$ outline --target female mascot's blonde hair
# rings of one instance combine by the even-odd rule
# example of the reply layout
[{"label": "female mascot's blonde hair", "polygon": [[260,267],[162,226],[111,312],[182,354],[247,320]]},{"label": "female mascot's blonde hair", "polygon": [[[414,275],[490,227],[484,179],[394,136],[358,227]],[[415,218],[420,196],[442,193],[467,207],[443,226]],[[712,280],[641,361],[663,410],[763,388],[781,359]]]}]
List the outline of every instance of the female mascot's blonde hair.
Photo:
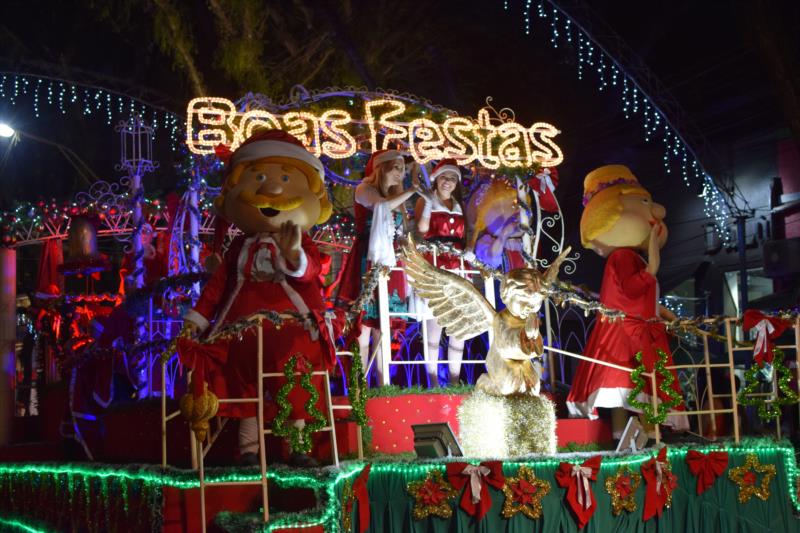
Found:
[{"label": "female mascot's blonde hair", "polygon": [[593,249],[592,241],[605,232],[612,228],[620,217],[623,211],[621,200],[622,195],[635,194],[651,199],[650,193],[640,185],[637,179],[632,173],[629,168],[623,165],[606,165],[591,171],[584,180],[584,195],[583,200],[584,210],[581,217],[580,226],[581,240],[584,248]]}]

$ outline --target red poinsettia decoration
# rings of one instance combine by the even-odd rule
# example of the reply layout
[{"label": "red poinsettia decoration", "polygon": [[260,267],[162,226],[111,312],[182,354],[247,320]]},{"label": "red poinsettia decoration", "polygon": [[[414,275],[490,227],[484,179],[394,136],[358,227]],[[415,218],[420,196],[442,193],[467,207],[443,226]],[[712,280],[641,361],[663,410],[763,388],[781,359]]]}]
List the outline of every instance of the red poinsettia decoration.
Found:
[{"label": "red poinsettia decoration", "polygon": [[531,504],[534,500],[534,498],[539,488],[523,479],[520,479],[519,482],[514,484],[510,487],[512,491],[514,503],[525,505]]},{"label": "red poinsettia decoration", "polygon": [[420,501],[427,506],[435,506],[440,504],[448,498],[448,493],[444,490],[440,484],[430,479],[426,479],[419,492],[420,496]]},{"label": "red poinsettia decoration", "polygon": [[774,340],[778,338],[791,324],[787,321],[777,317],[769,317],[757,310],[749,309],[743,314],[743,327],[745,331],[754,332],[756,336],[754,348],[754,360],[761,368],[765,363],[771,363],[773,359],[773,354]]},{"label": "red poinsettia decoration", "polygon": [[476,465],[460,462],[448,463],[446,469],[449,482],[457,490],[463,490],[460,505],[462,509],[479,521],[484,517],[491,507],[492,501],[488,488],[491,486],[501,491],[505,484],[505,478],[502,471],[502,463],[498,461],[487,461]]},{"label": "red poinsettia decoration", "polygon": [[724,473],[728,466],[729,456],[727,452],[721,451],[713,451],[708,453],[704,453],[693,450],[688,450],[686,457],[686,461],[690,471],[697,479],[697,494],[700,495],[711,487],[717,479]]},{"label": "red poinsettia decoration", "polygon": [[575,516],[579,529],[581,529],[587,524],[597,507],[596,499],[590,488],[590,481],[595,481],[602,461],[602,456],[593,456],[580,465],[565,462],[561,462],[556,473],[556,479],[560,487],[567,488],[566,499]]},{"label": "red poinsettia decoration", "polygon": [[622,499],[627,498],[633,491],[632,485],[632,481],[630,475],[622,475],[616,480],[615,487],[617,492]]},{"label": "red poinsettia decoration", "polygon": [[665,446],[659,451],[658,456],[644,463],[641,468],[642,475],[646,482],[646,489],[643,516],[644,522],[655,516],[661,517],[664,508],[671,506],[673,492],[677,485],[678,477],[671,472],[669,463],[666,456],[667,450]]}]

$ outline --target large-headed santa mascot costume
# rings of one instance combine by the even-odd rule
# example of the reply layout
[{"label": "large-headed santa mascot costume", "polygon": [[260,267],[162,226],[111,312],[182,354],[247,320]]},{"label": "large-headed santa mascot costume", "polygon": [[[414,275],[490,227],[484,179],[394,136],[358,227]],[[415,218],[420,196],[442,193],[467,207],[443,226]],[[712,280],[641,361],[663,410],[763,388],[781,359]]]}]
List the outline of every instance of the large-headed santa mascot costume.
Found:
[{"label": "large-headed santa mascot costume", "polygon": [[[625,165],[607,165],[594,170],[586,176],[584,184],[584,210],[580,224],[582,244],[607,259],[601,287],[600,302],[610,308],[624,311],[626,318],[616,321],[597,320],[588,340],[584,355],[600,360],[631,368],[639,366],[634,356],[642,351],[642,361],[648,371],[652,371],[660,349],[669,355],[667,366],[673,365],[666,329],[659,318],[674,319],[674,315],[658,304],[659,290],[656,274],[660,264],[660,251],[667,239],[668,231],[663,221],[666,214],[665,207],[652,201],[650,193],[640,185],[637,179]],[[623,408],[634,411],[627,399],[634,386],[627,372],[581,360],[577,369],[567,403],[571,416],[597,418],[596,408]],[[676,429],[688,429],[687,415],[668,416],[666,423]],[[614,434],[622,433],[625,413],[617,411],[622,417],[614,416]],[[638,401],[650,401],[651,387],[649,379]],[[672,388],[682,395],[677,375]],[[659,392],[659,397],[666,401],[665,394]],[[685,410],[682,404],[676,409]]]},{"label": "large-headed santa mascot costume", "polygon": [[[324,320],[325,307],[319,278],[321,254],[305,232],[330,216],[331,208],[324,185],[324,166],[295,138],[279,129],[255,133],[230,155],[229,169],[220,197],[214,202],[219,215],[244,233],[234,239],[217,269],[205,287],[196,305],[185,317],[189,331],[211,336],[228,324],[263,310],[300,313],[305,319],[284,323],[279,329],[264,320],[263,367],[265,372],[281,372],[290,356],[300,354],[312,364],[315,370],[330,368],[334,361],[334,349],[330,331]],[[227,346],[227,352],[207,375],[210,390],[221,398],[257,397],[257,332],[251,328],[239,339],[233,338]],[[259,448],[255,403],[228,403],[220,405],[219,415],[240,418],[239,444],[243,462],[253,462]],[[292,406],[291,419],[296,421],[309,418],[303,406],[309,395],[296,386],[288,398]],[[265,379],[265,386],[274,400],[284,379]],[[315,387],[320,388],[322,380],[315,380]],[[295,462],[303,462],[303,458],[294,457]]]}]

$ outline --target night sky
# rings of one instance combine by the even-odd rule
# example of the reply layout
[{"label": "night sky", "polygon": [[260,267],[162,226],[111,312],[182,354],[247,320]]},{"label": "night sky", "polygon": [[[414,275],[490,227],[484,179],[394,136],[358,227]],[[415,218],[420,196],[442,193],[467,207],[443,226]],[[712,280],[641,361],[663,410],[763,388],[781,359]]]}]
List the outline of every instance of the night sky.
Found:
[{"label": "night sky", "polygon": [[[574,48],[551,49],[549,28],[535,20],[535,1],[531,36],[524,35],[523,2],[495,0],[483,2],[345,2],[350,11],[312,2],[277,2],[269,4],[293,17],[299,5],[311,12],[313,24],[305,26],[294,17],[286,26],[299,43],[332,26],[363,59],[376,85],[410,92],[472,117],[490,95],[496,107],[511,107],[522,124],[543,120],[557,125],[563,132],[557,139],[565,154],[557,196],[567,216],[568,242],[579,248],[578,228],[583,177],[590,170],[605,163],[627,163],[659,202],[666,204],[672,238],[666,249],[661,277],[680,279],[702,257],[704,216],[697,190],[687,189],[677,176],[663,173],[660,143],[645,143],[640,121],[623,117],[619,96],[597,91],[598,83],[589,74],[577,80]],[[758,21],[767,20],[790,54],[800,58],[800,45],[794,29],[800,21],[798,2],[733,2],[703,1],[643,2],[639,1],[557,2],[611,51],[621,45],[630,50],[635,77],[654,76],[666,91],[657,95],[685,111],[680,126],[708,170],[719,180],[741,179],[755,191],[752,201],[763,204],[761,183],[773,176],[775,142],[792,136],[770,61],[757,43]],[[85,0],[74,3],[12,1],[4,2],[0,26],[0,70],[54,76],[111,89],[180,113],[194,93],[185,76],[154,42],[151,2]],[[78,111],[61,115],[55,107],[41,106],[41,116],[35,119],[30,102],[20,99],[14,107],[0,99],[0,118],[19,129],[71,147],[101,179],[117,180],[118,136],[99,116],[84,118]],[[3,208],[42,196],[67,198],[87,186],[54,148],[24,140],[12,150],[0,175]],[[230,82],[214,67],[215,29],[205,1],[185,2],[195,35],[195,55],[209,93],[236,99],[249,89]],[[171,152],[164,136],[154,146],[162,168],[145,179],[148,191],[170,190],[175,184]],[[359,81],[357,70],[341,59],[339,68],[324,69],[307,83],[309,89]],[[576,278],[594,285],[600,260],[585,251]],[[265,63],[282,60],[287,53],[275,39],[281,27],[269,27]],[[382,50],[382,37],[371,24],[391,34],[385,41],[406,45]],[[339,13],[337,26],[324,17],[332,9]],[[754,16],[755,8],[768,6],[764,20]],[[760,169],[747,176],[736,176],[745,169]],[[637,64],[646,66],[650,74],[636,70]],[[7,148],[0,139],[0,153]]]}]

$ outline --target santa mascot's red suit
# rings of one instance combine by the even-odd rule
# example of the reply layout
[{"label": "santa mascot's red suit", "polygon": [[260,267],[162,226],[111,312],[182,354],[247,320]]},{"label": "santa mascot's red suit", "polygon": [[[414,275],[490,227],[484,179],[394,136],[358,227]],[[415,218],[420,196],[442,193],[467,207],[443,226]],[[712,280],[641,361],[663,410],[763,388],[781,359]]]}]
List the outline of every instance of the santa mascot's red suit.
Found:
[{"label": "santa mascot's red suit", "polygon": [[[227,326],[260,311],[288,312],[298,315],[298,319],[286,321],[278,328],[268,321],[263,322],[263,367],[265,372],[282,372],[287,360],[294,355],[301,355],[313,365],[314,370],[330,369],[334,361],[333,335],[324,318],[325,308],[319,276],[321,265],[319,251],[305,232],[314,225],[326,221],[331,211],[324,183],[324,166],[294,137],[280,130],[270,130],[254,134],[229,156],[229,171],[220,196],[215,203],[219,215],[242,231],[229,247],[219,266],[205,287],[196,306],[184,316],[190,330],[212,337]],[[211,390],[220,398],[255,398],[257,394],[257,331],[253,328],[223,344],[228,349],[205,374]],[[242,457],[253,457],[258,449],[255,403],[220,403],[219,416],[241,418],[239,440]],[[308,419],[304,406],[309,394],[295,386],[288,399],[292,406],[291,420]],[[267,378],[264,385],[273,400],[285,379]],[[321,390],[322,379],[314,379],[315,386]]]}]

